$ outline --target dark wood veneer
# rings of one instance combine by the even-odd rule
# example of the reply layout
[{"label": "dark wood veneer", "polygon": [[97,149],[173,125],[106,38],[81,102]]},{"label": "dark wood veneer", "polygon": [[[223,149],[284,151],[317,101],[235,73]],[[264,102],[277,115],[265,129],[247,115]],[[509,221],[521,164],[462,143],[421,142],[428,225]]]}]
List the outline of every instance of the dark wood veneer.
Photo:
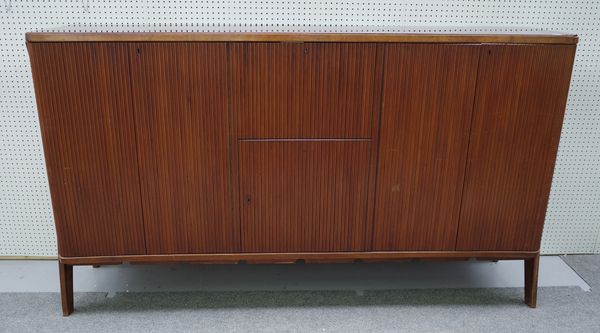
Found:
[{"label": "dark wood veneer", "polygon": [[402,250],[406,251],[427,250],[454,250],[459,219],[460,204],[467,150],[480,45],[418,44],[389,44],[387,48],[380,138],[377,189],[373,241],[373,250]]},{"label": "dark wood veneer", "polygon": [[59,268],[59,276],[61,292],[61,299],[63,314],[63,316],[67,316],[71,314],[74,310],[73,299],[73,265],[65,263],[61,260],[58,264]]},{"label": "dark wood veneer", "polygon": [[239,248],[233,239],[238,230],[232,219],[229,162],[227,95],[227,49],[224,43],[141,43],[129,45],[130,53],[134,103],[138,146],[138,155],[145,226],[147,254],[236,252]]},{"label": "dark wood veneer", "polygon": [[[410,43],[519,43],[546,44],[576,44],[578,40],[577,35],[542,32],[505,34],[492,31],[477,33],[430,33],[394,32],[382,33],[376,31],[377,27],[367,26],[355,27],[356,32],[350,33],[343,33],[335,32],[340,28],[324,26],[318,28],[323,32],[302,33],[268,32],[261,33],[257,32],[246,33],[242,32],[219,32],[226,27],[218,26],[214,32],[177,32],[178,28],[168,31],[169,27],[164,26],[160,27],[160,31],[138,32],[104,32],[114,27],[97,26],[98,31],[87,33],[61,32],[31,32],[26,34],[27,42],[279,42],[287,43],[294,42],[323,42]],[[398,30],[410,30],[410,27],[404,28],[398,27]],[[448,27],[448,31],[456,30],[456,27]],[[247,27],[236,27],[243,30]],[[206,30],[211,27],[201,27]],[[86,27],[87,30],[94,27]]]},{"label": "dark wood veneer", "polygon": [[240,146],[240,192],[242,252],[315,252],[338,251],[360,251],[365,249],[365,233],[370,142],[366,140],[319,140],[305,141],[294,140],[290,141],[241,141]]},{"label": "dark wood veneer", "polygon": [[254,35],[210,34],[34,34],[27,35],[59,246],[61,294],[64,316],[73,312],[72,265],[93,265],[132,262],[268,262],[433,259],[508,259],[525,261],[525,302],[535,308],[540,240],[574,57],[576,36],[565,35],[521,36],[314,34],[258,34]]},{"label": "dark wood veneer", "polygon": [[145,246],[137,163],[136,159],[137,153],[130,89],[131,85],[128,64],[128,47],[124,43],[36,43],[28,45],[30,53],[49,182],[58,240],[59,254],[66,256],[121,255],[145,254]]},{"label": "dark wood veneer", "polygon": [[238,138],[370,138],[374,110],[379,107],[375,82],[378,78],[376,67],[377,44],[335,43],[231,43],[232,90],[232,107],[235,120],[235,128]]},{"label": "dark wood veneer", "polygon": [[102,265],[128,263],[167,263],[172,262],[227,263],[250,262],[277,263],[282,262],[287,263],[301,261],[315,261],[326,262],[342,260],[363,260],[367,261],[396,260],[408,260],[417,259],[430,260],[459,259],[473,259],[488,260],[492,259],[513,260],[534,259],[539,257],[539,252],[515,251],[380,251],[374,252],[364,251],[356,252],[289,252],[257,253],[213,254],[187,254],[120,256],[76,257],[60,257],[60,262],[71,265],[91,265],[95,264]]},{"label": "dark wood veneer", "polygon": [[568,91],[575,50],[575,45],[483,45],[481,51],[477,90],[471,135],[457,246],[457,250],[504,250],[539,251],[541,237]]}]

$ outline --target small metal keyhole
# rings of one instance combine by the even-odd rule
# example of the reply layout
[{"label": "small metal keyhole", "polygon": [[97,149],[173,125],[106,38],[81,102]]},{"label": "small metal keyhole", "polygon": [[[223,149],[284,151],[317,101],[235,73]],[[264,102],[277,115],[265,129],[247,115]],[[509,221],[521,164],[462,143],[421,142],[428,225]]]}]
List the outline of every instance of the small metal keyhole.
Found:
[{"label": "small metal keyhole", "polygon": [[306,47],[305,47],[303,52],[305,53],[303,54],[308,54],[309,53],[309,49]]},{"label": "small metal keyhole", "polygon": [[246,195],[244,200],[246,204],[247,204],[251,203],[251,197],[250,195]]}]

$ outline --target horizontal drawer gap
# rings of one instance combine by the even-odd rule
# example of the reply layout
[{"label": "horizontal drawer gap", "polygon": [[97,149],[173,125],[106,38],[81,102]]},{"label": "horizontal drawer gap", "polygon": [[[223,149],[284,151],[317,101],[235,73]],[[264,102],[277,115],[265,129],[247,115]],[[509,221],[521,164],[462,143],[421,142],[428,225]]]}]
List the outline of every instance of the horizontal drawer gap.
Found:
[{"label": "horizontal drawer gap", "polygon": [[240,141],[249,142],[261,142],[259,141],[269,142],[278,141],[276,142],[301,141],[305,142],[312,141],[372,141],[372,138],[245,138],[241,139],[237,139]]}]

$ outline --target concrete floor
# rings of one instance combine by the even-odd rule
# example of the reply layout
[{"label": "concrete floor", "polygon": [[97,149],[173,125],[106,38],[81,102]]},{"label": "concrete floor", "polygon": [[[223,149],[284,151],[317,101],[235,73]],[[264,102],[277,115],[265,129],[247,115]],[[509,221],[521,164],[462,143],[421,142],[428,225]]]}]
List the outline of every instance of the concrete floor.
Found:
[{"label": "concrete floor", "polygon": [[[187,264],[157,265],[117,265],[94,268],[90,266],[75,266],[74,271],[74,292],[104,292],[109,293],[126,292],[204,291],[313,290],[351,290],[359,292],[365,290],[472,288],[523,287],[523,261],[512,261],[486,262],[482,261],[454,262],[418,262],[331,264],[257,265],[209,265]],[[0,292],[59,292],[57,263],[51,260],[39,261],[6,260],[0,262]],[[584,290],[589,290],[589,286],[559,256],[542,256],[540,264],[539,285],[552,287],[561,286],[577,286]]]},{"label": "concrete floor", "polygon": [[[241,332],[255,331],[274,332],[400,332],[562,332],[567,331],[600,332],[600,296],[596,290],[600,283],[600,256],[569,256],[564,260],[575,269],[575,273],[557,257],[542,257],[538,309],[530,309],[522,303],[522,284],[522,262],[399,263],[346,265],[226,265],[108,266],[95,269],[82,267],[75,270],[75,313],[67,318],[60,317],[60,298],[56,291],[56,262],[0,262],[0,332],[43,331],[138,332],[188,331]],[[589,284],[580,279],[579,273]]]}]

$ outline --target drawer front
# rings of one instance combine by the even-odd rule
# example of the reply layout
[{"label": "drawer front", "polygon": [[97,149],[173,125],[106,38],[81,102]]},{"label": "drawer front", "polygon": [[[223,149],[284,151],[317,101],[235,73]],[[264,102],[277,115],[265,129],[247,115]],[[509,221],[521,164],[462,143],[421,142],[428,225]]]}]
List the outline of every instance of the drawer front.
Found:
[{"label": "drawer front", "polygon": [[232,107],[234,118],[234,127],[238,138],[370,138],[374,110],[379,106],[380,74],[376,67],[378,50],[378,45],[371,43],[231,43]]},{"label": "drawer front", "polygon": [[332,251],[364,251],[366,223],[370,140],[323,140],[307,141],[288,140],[286,141],[242,141],[239,146],[240,154],[240,192],[242,243],[242,252],[309,252]]}]

